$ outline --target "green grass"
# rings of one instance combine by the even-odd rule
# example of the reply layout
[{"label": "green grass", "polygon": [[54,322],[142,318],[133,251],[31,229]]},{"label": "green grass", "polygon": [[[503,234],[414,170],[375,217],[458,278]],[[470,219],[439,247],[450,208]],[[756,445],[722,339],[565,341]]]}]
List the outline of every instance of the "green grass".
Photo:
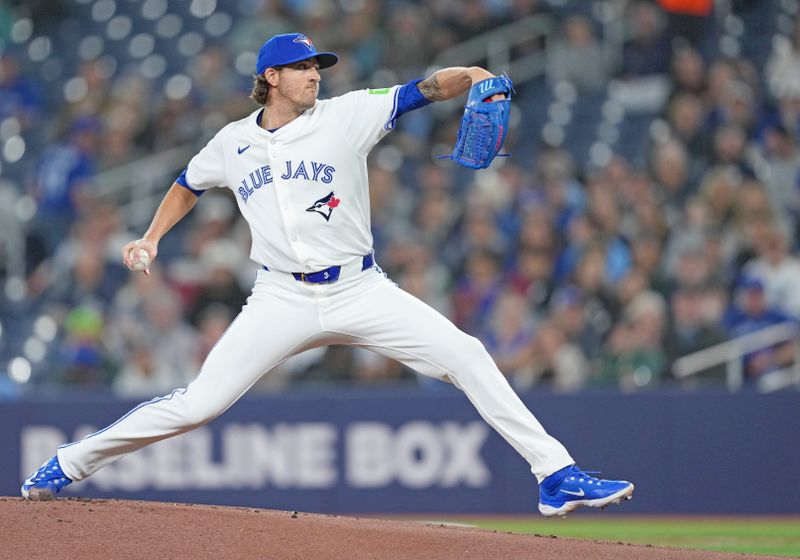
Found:
[{"label": "green grass", "polygon": [[616,517],[597,520],[579,516],[572,516],[565,519],[520,518],[464,519],[461,522],[484,528],[511,532],[558,536],[563,537],[655,545],[672,547],[793,557],[800,557],[800,518],[724,518]]}]

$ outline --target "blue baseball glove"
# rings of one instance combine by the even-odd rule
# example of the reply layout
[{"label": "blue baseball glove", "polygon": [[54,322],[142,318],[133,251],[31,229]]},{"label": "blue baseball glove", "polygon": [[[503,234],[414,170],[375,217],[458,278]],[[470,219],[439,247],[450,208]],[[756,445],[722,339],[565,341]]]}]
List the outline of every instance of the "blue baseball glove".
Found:
[{"label": "blue baseball glove", "polygon": [[[473,169],[481,169],[489,167],[501,148],[508,130],[511,94],[514,85],[508,76],[502,75],[483,80],[473,85],[469,93],[453,153],[442,157],[451,159],[463,166]],[[490,102],[491,97],[499,93],[505,94],[506,99]],[[509,154],[498,154],[503,157]]]}]

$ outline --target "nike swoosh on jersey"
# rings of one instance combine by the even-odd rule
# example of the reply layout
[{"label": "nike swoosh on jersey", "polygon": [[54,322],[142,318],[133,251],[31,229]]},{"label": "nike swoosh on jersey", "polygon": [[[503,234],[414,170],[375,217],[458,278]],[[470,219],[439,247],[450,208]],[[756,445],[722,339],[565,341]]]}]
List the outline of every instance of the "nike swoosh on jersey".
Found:
[{"label": "nike swoosh on jersey", "polygon": [[248,145],[243,148],[237,148],[238,154],[240,155],[245,151],[250,148],[251,145]]},{"label": "nike swoosh on jersey", "polygon": [[580,489],[579,491],[573,491],[563,490],[562,488],[561,492],[572,495],[580,497],[585,495],[584,489]]}]

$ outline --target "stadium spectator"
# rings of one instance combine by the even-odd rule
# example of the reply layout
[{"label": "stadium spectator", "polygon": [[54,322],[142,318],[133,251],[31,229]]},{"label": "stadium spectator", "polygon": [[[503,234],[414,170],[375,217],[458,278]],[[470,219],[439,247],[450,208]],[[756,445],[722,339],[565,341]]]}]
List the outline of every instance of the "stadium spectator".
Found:
[{"label": "stadium spectator", "polygon": [[572,83],[580,92],[587,93],[600,91],[607,84],[611,71],[609,59],[604,47],[597,39],[591,21],[584,16],[577,15],[567,18],[563,25],[563,41],[553,46],[548,52],[547,70],[548,80],[553,84],[563,81]]},{"label": "stadium spectator", "polygon": [[499,255],[484,250],[473,253],[467,256],[464,269],[464,274],[456,283],[454,293],[454,323],[466,332],[472,334],[478,333],[488,321],[492,310],[503,286]]},{"label": "stadium spectator", "polygon": [[574,215],[583,211],[585,206],[585,197],[584,186],[577,178],[578,171],[574,159],[568,151],[557,148],[550,148],[538,154],[535,164],[534,171],[536,178],[537,201],[544,205],[550,215],[550,219],[557,232],[563,234],[565,229]]},{"label": "stadium spectator", "polygon": [[116,127],[108,129],[103,136],[97,159],[97,169],[101,171],[104,170],[113,169],[145,156],[145,152],[135,143],[135,139],[132,130],[126,127]]},{"label": "stadium spectator", "polygon": [[676,95],[671,101],[667,110],[667,118],[670,125],[672,135],[685,146],[692,159],[690,174],[695,175],[706,166],[711,156],[711,141],[705,123],[705,115],[706,109],[702,101],[697,95],[687,92]]},{"label": "stadium spectator", "polygon": [[769,229],[766,235],[756,241],[756,257],[744,265],[743,272],[748,276],[760,279],[763,283],[765,300],[768,307],[779,311],[800,321],[800,260],[789,252],[790,235],[788,229],[777,224],[773,224]]},{"label": "stadium spectator", "polygon": [[610,334],[608,344],[601,359],[601,365],[592,382],[598,385],[615,386],[624,391],[633,391],[658,385],[665,377],[667,365],[667,357],[663,347],[663,339],[666,327],[666,306],[663,297],[653,292],[641,292],[623,310],[623,319],[614,328]]},{"label": "stadium spectator", "polygon": [[670,220],[674,220],[674,215],[670,213],[660,205],[659,201],[661,197],[657,192],[657,188],[650,180],[641,182],[640,186],[648,190],[651,193],[634,203],[632,210],[632,215],[627,216],[631,222],[631,228],[633,232],[630,236],[635,237],[641,234],[648,234],[660,239],[666,239],[670,231]]},{"label": "stadium spectator", "polygon": [[166,367],[175,374],[176,378],[181,380],[176,386],[183,386],[196,376],[200,363],[198,359],[200,353],[198,349],[199,341],[196,330],[183,319],[183,311],[181,303],[171,291],[161,291],[148,297],[144,303],[145,322],[148,326],[148,332],[154,341],[152,351],[158,364]]},{"label": "stadium spectator", "polygon": [[607,292],[609,285],[607,272],[608,252],[607,246],[602,241],[590,243],[582,253],[573,274],[573,279],[575,283],[583,292],[587,297],[595,297],[602,300],[607,301],[609,296]]},{"label": "stadium spectator", "polygon": [[555,292],[551,300],[548,314],[565,335],[567,341],[575,343],[586,357],[593,361],[600,356],[606,336],[613,323],[613,317],[604,305],[602,301],[597,298],[587,298],[575,285],[568,285]]},{"label": "stadium spectator", "polygon": [[121,398],[132,399],[147,398],[167,394],[177,386],[183,384],[185,380],[180,377],[165,363],[159,361],[153,350],[155,346],[155,341],[144,336],[131,341],[128,355],[121,370],[115,376],[111,385],[114,394]]},{"label": "stadium spectator", "polygon": [[712,128],[718,128],[723,125],[728,125],[739,129],[746,139],[755,137],[760,130],[762,116],[757,98],[751,87],[740,79],[735,79],[721,86],[720,98],[717,104],[711,106],[707,119],[713,123]]},{"label": "stadium spectator", "polygon": [[140,275],[130,275],[126,284],[117,291],[107,313],[109,320],[104,336],[104,341],[115,360],[124,360],[132,341],[143,338],[142,333],[147,331],[145,312],[145,302],[153,298],[158,298],[159,294],[165,292],[175,299],[179,295],[171,290],[164,277],[163,270],[159,265],[151,267],[150,276]]},{"label": "stadium spectator", "polygon": [[663,265],[666,270],[673,271],[677,268],[679,258],[685,251],[703,244],[707,233],[714,225],[710,207],[706,199],[698,196],[693,196],[683,205],[682,214],[677,220],[668,241],[663,258]]},{"label": "stadium spectator", "polygon": [[116,365],[112,362],[103,341],[104,318],[101,312],[90,305],[79,305],[68,311],[64,323],[64,338],[60,346],[58,360],[61,365],[54,380],[62,384],[78,388],[98,388],[108,386]]},{"label": "stadium spectator", "polygon": [[790,37],[776,35],[773,41],[773,49],[768,61],[765,76],[767,86],[770,92],[776,99],[793,98],[800,96],[800,19],[796,19],[794,23]]},{"label": "stadium spectator", "polygon": [[198,319],[198,353],[197,360],[200,364],[204,361],[210,351],[228,327],[235,316],[229,308],[221,304],[213,304],[206,307],[200,315]]},{"label": "stadium spectator", "polygon": [[520,219],[521,221],[518,234],[517,245],[520,249],[530,249],[549,252],[553,253],[559,249],[557,233],[552,222],[552,218],[546,207],[542,206],[534,206],[521,213]]},{"label": "stadium spectator", "polygon": [[461,235],[453,239],[450,245],[450,258],[455,258],[455,262],[464,262],[468,255],[480,252],[488,252],[500,255],[504,254],[507,242],[497,226],[496,217],[491,207],[484,203],[470,205],[467,209],[460,227]]},{"label": "stadium spectator", "polygon": [[370,169],[370,205],[373,225],[372,229],[375,253],[382,253],[390,239],[403,234],[408,228],[408,224],[414,203],[412,195],[404,185],[400,184],[397,175],[379,166]]},{"label": "stadium spectator", "polygon": [[192,142],[202,134],[201,129],[202,120],[185,118],[190,114],[201,111],[198,100],[190,94],[175,98],[168,97],[160,100],[152,111],[154,115],[152,119],[148,119],[147,126],[139,136],[139,140],[149,152],[154,153]]},{"label": "stadium spectator", "polygon": [[239,249],[234,241],[227,239],[220,239],[206,245],[199,255],[200,262],[205,272],[204,281],[192,303],[187,315],[189,322],[198,328],[201,317],[210,306],[223,305],[234,317],[238,314],[245,302],[247,295],[238,284],[236,273],[246,262],[246,257]]},{"label": "stadium spectator", "polygon": [[69,227],[87,208],[90,203],[90,196],[88,192],[89,181],[95,170],[95,158],[101,131],[101,124],[96,117],[82,117],[72,123],[68,137],[65,142],[59,143],[45,149],[40,158],[33,194],[38,204],[34,225],[35,231],[44,238],[47,248],[52,251],[58,242],[67,234]]},{"label": "stadium spectator", "polygon": [[665,273],[668,266],[663,263],[662,258],[663,253],[662,248],[662,243],[659,237],[649,232],[645,232],[638,236],[634,237],[631,248],[632,266],[646,276],[648,286],[663,295],[667,294],[669,287],[669,281]]},{"label": "stadium spectator", "polygon": [[766,131],[762,154],[764,166],[759,174],[759,178],[763,183],[770,200],[773,213],[788,225],[790,231],[797,233],[800,225],[800,152],[798,148],[796,139],[782,124],[775,124]]},{"label": "stadium spectator", "polygon": [[699,52],[688,46],[681,46],[673,51],[670,67],[673,86],[672,97],[682,93],[686,93],[696,95],[703,95],[706,88],[706,82],[705,63]]},{"label": "stadium spectator", "polygon": [[741,172],[737,168],[716,166],[708,169],[702,176],[699,183],[699,193],[706,201],[710,209],[713,223],[726,227],[731,227],[734,218],[736,202],[743,179]]},{"label": "stadium spectator", "polygon": [[78,82],[85,86],[80,88],[76,94],[70,96],[61,116],[71,121],[93,116],[100,117],[108,105],[112,95],[112,75],[114,71],[113,64],[106,58],[95,58],[97,59],[81,62],[76,75]]},{"label": "stadium spectator", "polygon": [[623,309],[641,293],[647,290],[650,286],[649,278],[642,270],[635,268],[631,268],[615,285],[612,302],[613,307],[612,311],[615,315],[619,315],[620,310]]},{"label": "stadium spectator", "polygon": [[537,327],[530,365],[526,375],[518,375],[514,380],[516,386],[522,389],[533,386],[550,388],[557,392],[575,392],[583,387],[590,372],[590,368],[588,360],[578,345],[568,341],[563,330],[554,321],[543,321]]},{"label": "stadium spectator", "polygon": [[592,218],[593,223],[597,225],[597,240],[602,241],[606,246],[605,279],[610,283],[616,283],[629,271],[631,258],[629,248],[627,243],[620,234],[619,227],[622,218],[618,202],[614,192],[604,188],[594,188],[590,190],[588,210]]},{"label": "stadium spectator", "polygon": [[528,306],[535,310],[540,311],[545,309],[549,301],[553,288],[552,276],[554,260],[551,250],[532,247],[523,247],[519,251],[506,280],[508,287],[526,298]]},{"label": "stadium spectator", "polygon": [[115,256],[109,257],[121,247],[116,240],[117,214],[112,210],[90,214],[86,220],[75,224],[69,236],[62,240],[51,257],[42,262],[27,280],[30,297],[72,305],[89,302],[103,310],[110,304],[119,288],[124,284],[128,273]]},{"label": "stadium spectator", "polygon": [[[574,272],[582,257],[590,246],[598,243],[599,231],[591,216],[584,214],[578,214],[571,219],[565,232],[565,243],[555,262],[554,279],[558,281],[568,279]],[[551,242],[549,246],[543,248],[550,249],[555,243]]]},{"label": "stadium spectator", "polygon": [[[714,304],[709,298],[714,296],[701,288],[686,288],[678,290],[671,295],[669,302],[670,306],[669,325],[665,338],[665,347],[667,358],[669,362],[719,343],[725,341],[725,334],[719,323],[719,318],[709,306]],[[725,368],[720,365],[702,373],[702,381],[720,383],[724,381]],[[687,386],[695,386],[698,382],[697,378],[683,383]]]},{"label": "stadium spectator", "polygon": [[733,124],[728,125],[723,125],[715,129],[713,137],[713,162],[719,167],[729,166],[735,168],[745,177],[754,177],[754,172],[750,164],[746,159],[747,136],[742,128]]},{"label": "stadium spectator", "polygon": [[209,122],[221,123],[238,117],[249,110],[250,104],[243,96],[230,95],[231,91],[237,91],[245,88],[248,81],[235,72],[229,51],[224,44],[214,42],[203,50],[188,66],[188,74],[192,81],[192,95],[201,108],[206,120],[205,127],[213,126]]},{"label": "stadium spectator", "polygon": [[693,242],[684,246],[678,255],[675,268],[671,270],[672,290],[687,288],[701,288],[712,283],[713,275],[715,271],[712,268],[713,264],[707,259],[705,248],[705,238],[701,237],[693,240]]},{"label": "stadium spectator", "polygon": [[[233,204],[227,196],[222,196],[210,193],[199,206],[197,214],[182,239],[184,252],[169,264],[169,278],[180,293],[183,302],[190,305],[203,287],[208,272],[201,262],[201,255],[206,248],[220,240],[229,240],[233,235],[232,223],[234,219],[234,209]],[[238,253],[240,249],[231,249]],[[243,265],[243,270],[248,268]]]},{"label": "stadium spectator", "polygon": [[[532,363],[532,352],[535,329],[533,319],[523,297],[511,291],[506,291],[499,296],[490,316],[489,324],[483,329],[479,337],[501,371],[514,383],[523,370],[530,367]],[[538,338],[538,327],[535,334]]]},{"label": "stadium spectator", "polygon": [[[736,291],[734,300],[726,312],[722,324],[728,337],[736,338],[781,324],[794,322],[789,316],[768,306],[763,282],[756,277],[746,276],[741,279]],[[753,383],[761,376],[787,366],[793,362],[795,350],[792,343],[788,342],[749,353],[743,357],[745,381]]]},{"label": "stadium spectator", "polygon": [[19,57],[11,52],[0,49],[0,120],[12,117],[17,119],[22,130],[26,130],[36,125],[43,107],[43,101],[37,83],[21,71]]},{"label": "stadium spectator", "polygon": [[[430,60],[432,56],[432,49],[443,46],[441,42],[457,42],[456,33],[444,25],[436,25],[436,20],[432,19],[428,7],[406,3],[402,3],[397,5],[392,9],[385,27],[389,41],[394,47],[385,51],[384,65],[403,75],[412,71],[417,61]],[[431,41],[420,41],[420,37],[430,37]],[[436,27],[437,33],[432,33],[432,26]]]},{"label": "stadium spectator", "polygon": [[401,272],[396,275],[398,284],[401,288],[427,303],[444,315],[448,317],[452,316],[453,302],[448,292],[451,281],[450,273],[447,267],[440,263],[427,245],[420,243],[416,243],[409,246],[409,257]]},{"label": "stadium spectator", "polygon": [[668,73],[671,54],[670,38],[666,33],[665,19],[662,12],[650,2],[644,1],[638,1],[629,6],[627,16],[630,38],[624,43],[622,58],[621,77],[629,78]]},{"label": "stadium spectator", "polygon": [[659,195],[667,213],[667,221],[673,224],[681,208],[691,193],[690,170],[689,156],[685,146],[677,140],[671,139],[655,145],[653,151],[653,178],[656,183]]},{"label": "stadium spectator", "polygon": [[[439,190],[429,190],[423,192],[417,206],[414,216],[415,225],[422,242],[434,247],[441,247],[450,237],[459,215],[460,209],[448,194]],[[446,262],[451,265],[457,261],[455,257],[445,255]]]},{"label": "stadium spectator", "polygon": [[259,2],[248,2],[241,4],[246,11],[236,21],[230,33],[228,42],[232,50],[233,55],[237,56],[250,51],[253,45],[259,45],[265,38],[278,34],[291,32],[294,25],[288,4],[280,0],[263,0]]}]

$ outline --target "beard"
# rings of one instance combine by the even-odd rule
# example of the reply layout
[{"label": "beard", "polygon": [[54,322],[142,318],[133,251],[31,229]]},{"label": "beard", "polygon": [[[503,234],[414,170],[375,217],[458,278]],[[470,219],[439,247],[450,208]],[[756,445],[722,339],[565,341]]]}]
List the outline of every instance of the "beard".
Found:
[{"label": "beard", "polygon": [[315,104],[317,99],[318,93],[318,86],[314,87],[308,87],[304,89],[298,99],[297,104],[298,109],[303,110],[303,111],[312,108]]}]

